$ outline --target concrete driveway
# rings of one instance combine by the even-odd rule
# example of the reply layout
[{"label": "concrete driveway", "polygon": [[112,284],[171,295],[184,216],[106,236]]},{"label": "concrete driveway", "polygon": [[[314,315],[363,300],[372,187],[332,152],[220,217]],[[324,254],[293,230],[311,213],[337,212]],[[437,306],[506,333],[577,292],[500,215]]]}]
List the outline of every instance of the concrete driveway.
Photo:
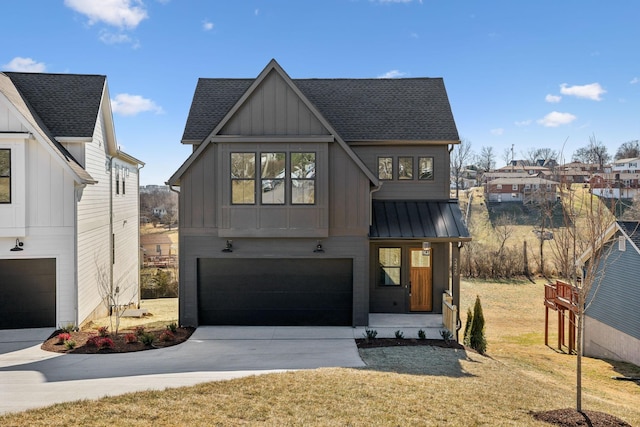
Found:
[{"label": "concrete driveway", "polygon": [[91,355],[61,354],[42,351],[39,346],[54,331],[50,329],[0,330],[0,413],[16,412],[79,399],[93,399],[137,391],[194,385],[199,383],[288,370],[311,369],[322,367],[361,367],[365,365],[360,358],[354,340],[355,335],[361,336],[361,332],[349,327],[199,327],[187,342],[176,346],[148,351],[117,354]]}]

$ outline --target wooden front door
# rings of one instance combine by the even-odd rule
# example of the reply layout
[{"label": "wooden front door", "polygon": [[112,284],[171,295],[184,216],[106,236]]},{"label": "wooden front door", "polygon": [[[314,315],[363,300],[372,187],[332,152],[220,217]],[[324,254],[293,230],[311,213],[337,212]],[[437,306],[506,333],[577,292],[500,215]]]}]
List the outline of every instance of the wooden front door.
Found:
[{"label": "wooden front door", "polygon": [[432,311],[432,274],[431,257],[432,259],[431,248],[428,255],[424,255],[422,248],[410,248],[410,311]]}]

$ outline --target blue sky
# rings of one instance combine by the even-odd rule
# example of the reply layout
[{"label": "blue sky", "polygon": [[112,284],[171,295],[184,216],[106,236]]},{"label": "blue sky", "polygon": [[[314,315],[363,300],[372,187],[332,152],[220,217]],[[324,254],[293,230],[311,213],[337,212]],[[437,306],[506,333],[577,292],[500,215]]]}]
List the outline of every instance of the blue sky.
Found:
[{"label": "blue sky", "polygon": [[562,152],[566,160],[593,137],[605,144],[612,156],[620,144],[640,138],[640,3],[635,0],[600,1],[590,0],[519,1],[513,0],[322,0],[23,0],[2,3],[0,70],[107,75],[119,146],[126,152],[146,162],[141,178],[141,184],[163,184],[189,155],[190,149],[179,144],[198,77],[255,78],[274,57],[292,78],[444,77],[460,137],[469,141],[476,153],[484,146],[493,146],[498,166],[504,165],[503,152],[513,146],[517,158],[533,147],[549,147]]}]

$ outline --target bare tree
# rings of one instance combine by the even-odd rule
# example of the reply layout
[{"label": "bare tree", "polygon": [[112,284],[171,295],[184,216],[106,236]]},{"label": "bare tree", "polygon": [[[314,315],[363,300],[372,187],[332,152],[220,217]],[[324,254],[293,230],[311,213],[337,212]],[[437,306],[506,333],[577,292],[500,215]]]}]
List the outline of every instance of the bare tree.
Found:
[{"label": "bare tree", "polygon": [[471,149],[471,142],[463,138],[460,143],[454,147],[450,159],[451,169],[451,173],[455,181],[456,194],[456,198],[459,198],[459,194],[460,182],[463,176],[464,170],[465,167],[472,157],[473,153]]},{"label": "bare tree", "polygon": [[110,329],[117,336],[121,318],[124,312],[124,309],[131,306],[135,297],[137,296],[137,291],[132,293],[127,303],[123,302],[123,298],[134,285],[124,283],[120,279],[114,284],[110,278],[112,274],[104,263],[99,263],[97,256],[94,260],[96,268],[95,278],[99,293],[106,308],[107,308],[110,320]]},{"label": "bare tree", "polygon": [[482,169],[484,172],[488,172],[494,169],[495,165],[495,154],[492,146],[482,146],[480,154],[477,159],[477,163],[478,167]]},{"label": "bare tree", "polygon": [[610,161],[611,157],[608,153],[605,145],[601,141],[597,141],[595,135],[590,137],[590,141],[588,145],[575,151],[573,155],[573,160],[589,164],[596,164],[599,166],[599,170],[602,170],[604,165]]},{"label": "bare tree", "polygon": [[538,160],[543,160],[545,163],[551,160],[557,160],[558,156],[558,152],[550,148],[539,148],[535,147],[529,149],[524,155],[526,160],[532,165],[536,164]]},{"label": "bare tree", "polygon": [[632,200],[631,206],[626,209],[621,218],[621,219],[625,221],[640,221],[640,194],[636,194]]},{"label": "bare tree", "polygon": [[608,208],[596,197],[585,191],[579,186],[574,186],[568,189],[561,188],[561,197],[563,205],[563,224],[560,230],[556,230],[556,236],[560,237],[553,240],[553,251],[557,265],[564,265],[567,269],[564,273],[568,282],[573,286],[576,292],[575,311],[577,335],[576,340],[576,410],[582,412],[582,371],[584,316],[604,276],[598,272],[607,265],[606,260],[609,254],[604,245],[607,238],[607,234],[615,219]]},{"label": "bare tree", "polygon": [[634,140],[632,141],[628,141],[622,144],[621,145],[616,152],[614,159],[616,160],[630,158],[635,158],[640,157],[640,140]]}]

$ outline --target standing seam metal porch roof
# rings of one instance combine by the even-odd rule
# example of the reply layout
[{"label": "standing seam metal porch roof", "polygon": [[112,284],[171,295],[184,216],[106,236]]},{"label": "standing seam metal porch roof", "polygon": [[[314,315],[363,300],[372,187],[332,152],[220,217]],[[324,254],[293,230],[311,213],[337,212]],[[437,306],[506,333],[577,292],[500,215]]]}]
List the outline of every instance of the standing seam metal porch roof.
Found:
[{"label": "standing seam metal porch roof", "polygon": [[370,239],[425,239],[445,241],[470,241],[471,237],[467,228],[463,221],[462,213],[457,200],[439,201],[411,201],[407,200],[399,201],[374,200],[373,205],[373,218],[370,230]]}]

